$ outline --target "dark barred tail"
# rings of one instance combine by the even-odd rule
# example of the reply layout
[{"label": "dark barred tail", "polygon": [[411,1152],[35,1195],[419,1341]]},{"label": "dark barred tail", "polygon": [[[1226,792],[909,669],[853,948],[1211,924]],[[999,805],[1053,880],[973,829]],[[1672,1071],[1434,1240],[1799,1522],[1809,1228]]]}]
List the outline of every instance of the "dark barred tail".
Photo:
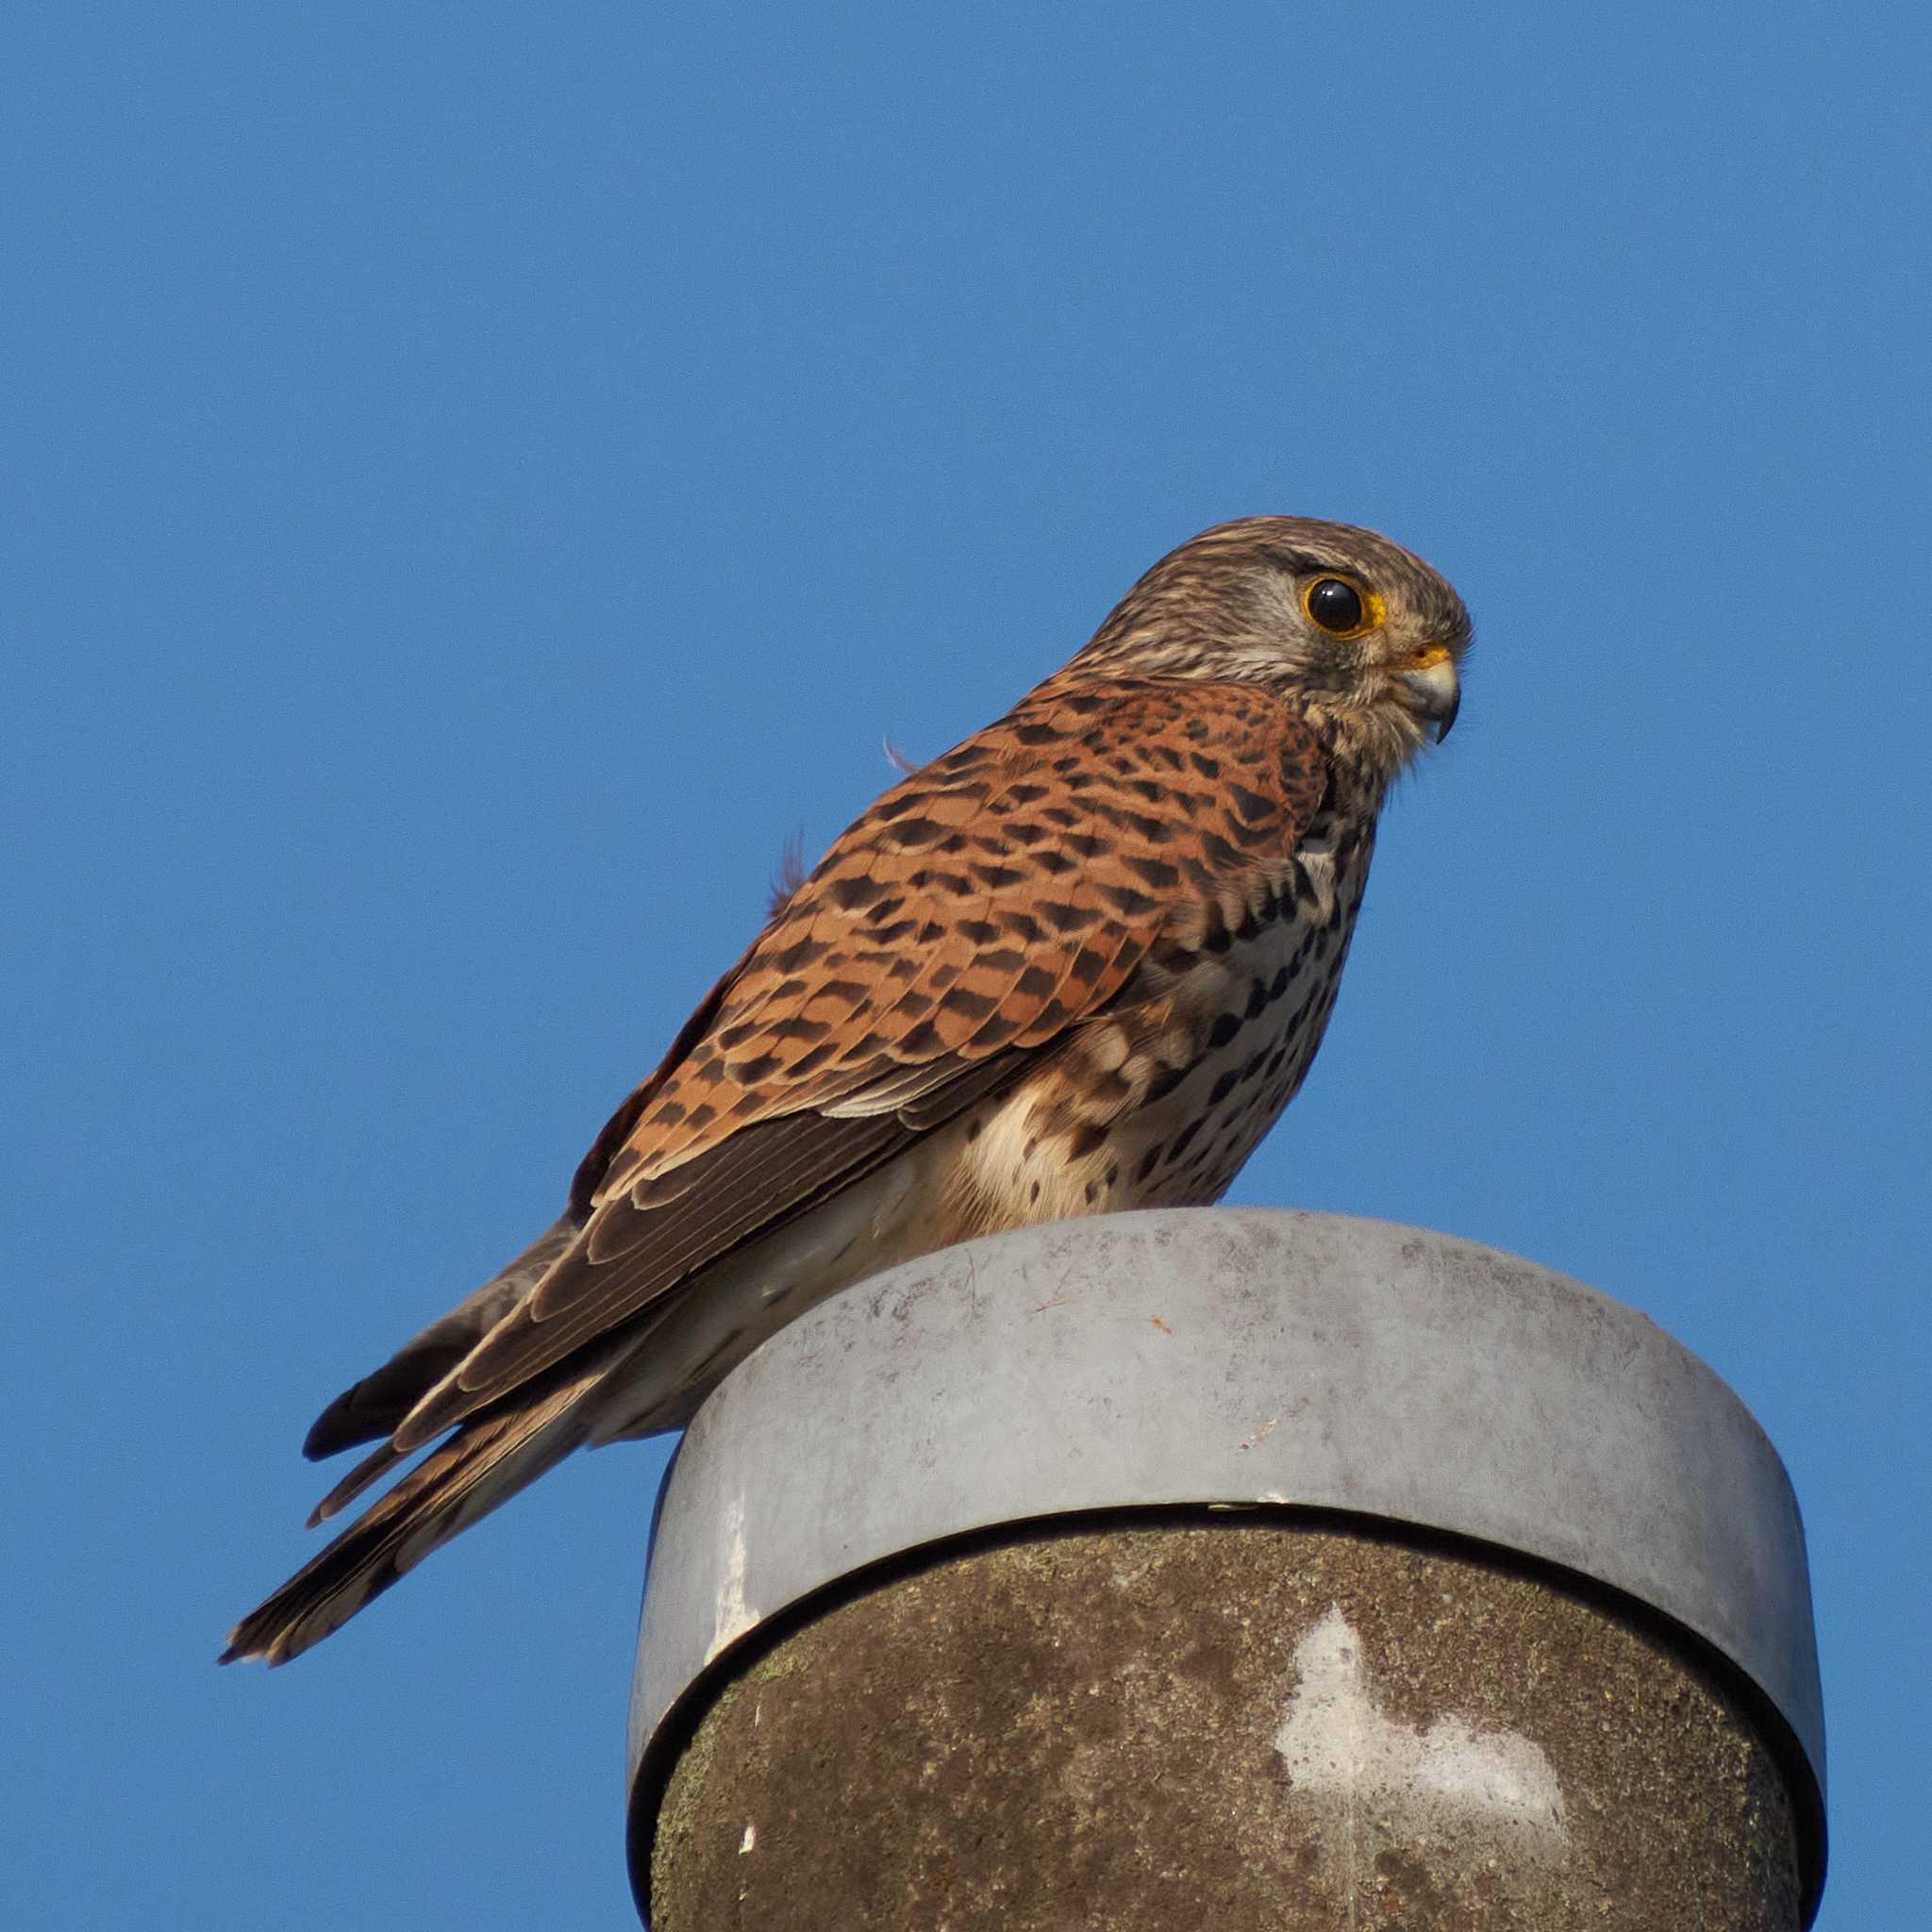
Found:
[{"label": "dark barred tail", "polygon": [[605,1374],[602,1360],[525,1406],[470,1420],[230,1632],[221,1663],[258,1657],[274,1666],[287,1661],[329,1635],[433,1550],[477,1521],[581,1444],[589,1428],[577,1404]]}]

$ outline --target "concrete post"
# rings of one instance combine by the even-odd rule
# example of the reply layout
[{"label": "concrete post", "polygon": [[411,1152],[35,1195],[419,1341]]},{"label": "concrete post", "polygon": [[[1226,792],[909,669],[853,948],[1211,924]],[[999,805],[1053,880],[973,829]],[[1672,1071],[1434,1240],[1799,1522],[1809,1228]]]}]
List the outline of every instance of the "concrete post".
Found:
[{"label": "concrete post", "polygon": [[1783,1466],[1733,1393],[1646,1319],[1553,1272],[1442,1235],[1313,1215],[1207,1209],[1104,1217],[964,1244],[858,1285],[788,1327],[733,1374],[695,1418],[661,1499],[640,1641],[630,1739],[632,1879],[655,1932],[846,1932],[872,1925],[971,1932],[1259,1932],[1262,1927],[1802,1928],[1814,1915],[1824,1869],[1824,1736],[1802,1531]]}]

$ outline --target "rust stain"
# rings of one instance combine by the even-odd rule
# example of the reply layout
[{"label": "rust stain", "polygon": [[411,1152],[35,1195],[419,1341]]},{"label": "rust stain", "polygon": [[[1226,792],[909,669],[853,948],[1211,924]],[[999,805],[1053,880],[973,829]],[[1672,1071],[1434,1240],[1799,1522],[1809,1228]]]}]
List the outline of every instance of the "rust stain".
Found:
[{"label": "rust stain", "polygon": [[1174,1333],[1173,1328],[1158,1315],[1151,1315],[1149,1319],[1151,1324],[1162,1333],[1172,1337]]}]

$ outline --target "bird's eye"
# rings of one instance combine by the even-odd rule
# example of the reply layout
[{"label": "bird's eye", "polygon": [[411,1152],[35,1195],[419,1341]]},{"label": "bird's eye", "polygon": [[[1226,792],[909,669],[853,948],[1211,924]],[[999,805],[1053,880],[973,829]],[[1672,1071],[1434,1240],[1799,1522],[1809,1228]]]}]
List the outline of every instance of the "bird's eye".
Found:
[{"label": "bird's eye", "polygon": [[1322,629],[1333,635],[1345,637],[1354,635],[1367,627],[1363,597],[1355,586],[1338,576],[1324,576],[1317,579],[1306,589],[1303,600],[1307,615]]}]

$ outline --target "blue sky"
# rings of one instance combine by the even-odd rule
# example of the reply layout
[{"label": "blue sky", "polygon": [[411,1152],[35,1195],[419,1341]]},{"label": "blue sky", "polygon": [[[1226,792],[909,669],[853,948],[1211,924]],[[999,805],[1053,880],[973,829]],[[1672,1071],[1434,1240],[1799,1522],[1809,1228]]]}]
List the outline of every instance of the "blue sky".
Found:
[{"label": "blue sky", "polygon": [[1382,1216],[1463,1233],[1569,1271],[1650,1312],[1732,1381],[1787,1457],[1808,1521],[1831,1732],[1834,1861],[1824,1927],[1882,1924],[1916,1891],[1926,1513],[1927,887],[1928,170],[1924,8],[908,7],[88,6],[20,10],[5,69],[6,713],[0,717],[0,1045],[15,1334],[0,1374],[14,1432],[0,1640],[16,1661],[0,1916],[16,1924],[624,1926],[622,1720],[658,1446],[579,1457],[288,1671],[214,1671],[221,1630],[300,1558],[319,1475],[295,1451],[320,1404],[545,1224],[593,1132],[753,928],[786,837],[820,849],[891,776],[879,741],[937,753],[1056,666],[1157,554],[1224,516],[1286,509],[1374,524],[1456,580],[1479,631],[1457,735],[1392,804],[1339,1013],[1309,1085],[1233,1198]]}]

